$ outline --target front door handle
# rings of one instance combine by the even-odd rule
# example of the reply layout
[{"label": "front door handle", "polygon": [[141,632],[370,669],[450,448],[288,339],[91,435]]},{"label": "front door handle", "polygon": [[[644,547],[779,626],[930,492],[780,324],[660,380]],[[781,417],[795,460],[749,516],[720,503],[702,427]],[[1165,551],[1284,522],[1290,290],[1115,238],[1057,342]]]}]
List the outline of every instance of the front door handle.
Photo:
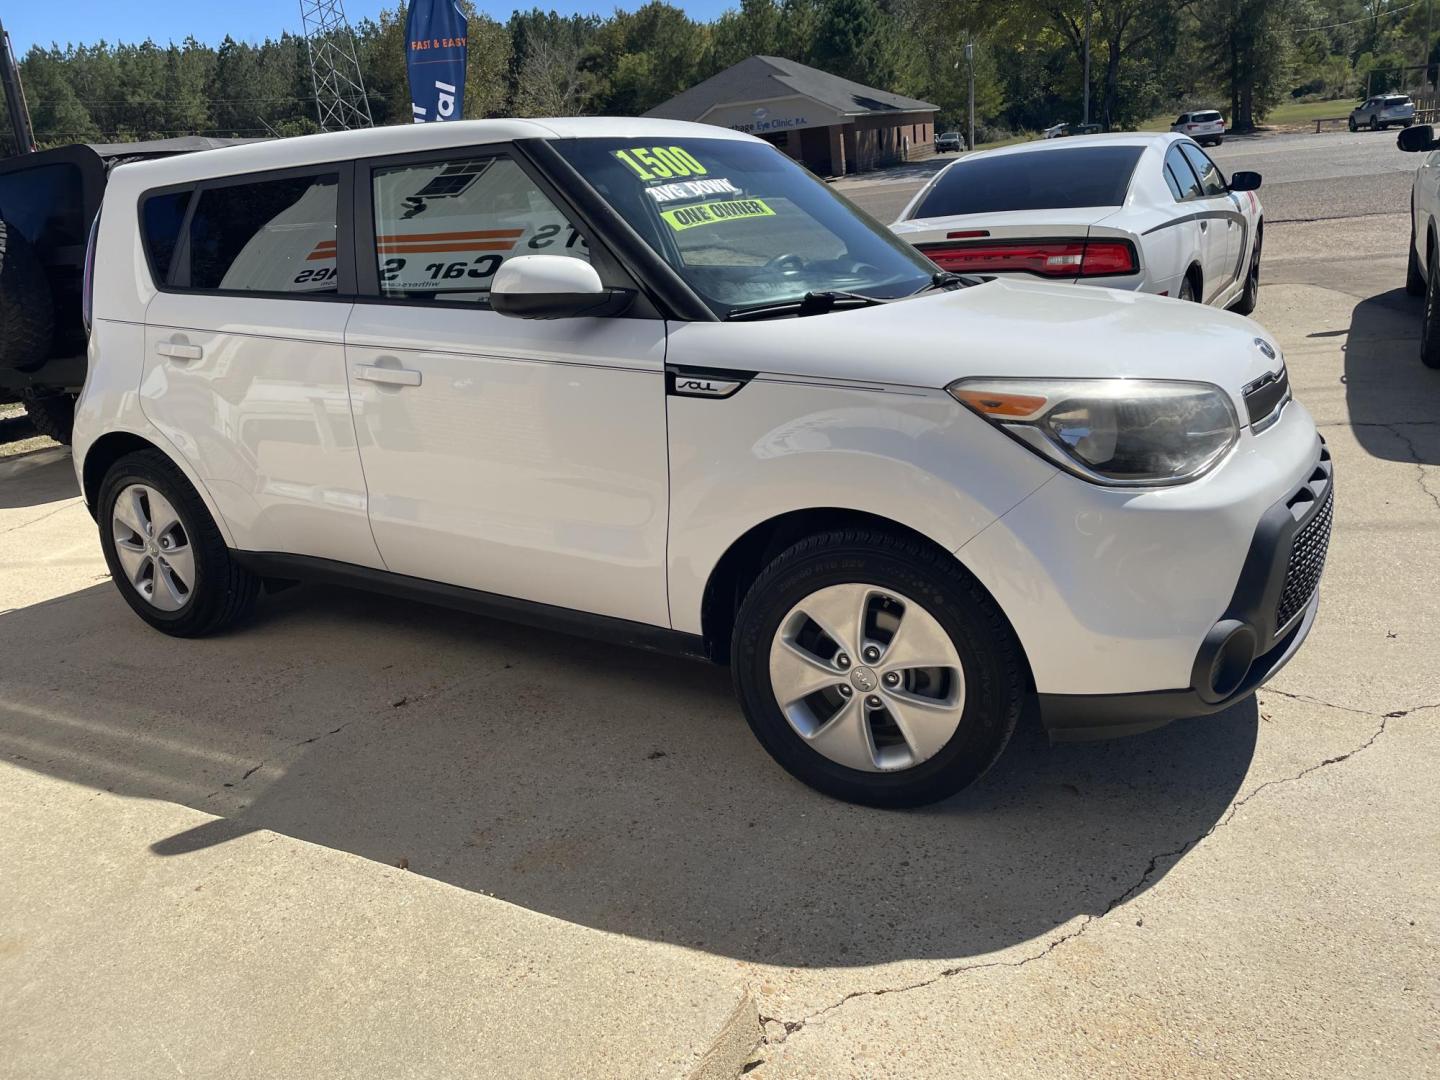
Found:
[{"label": "front door handle", "polygon": [[202,358],[204,349],[200,346],[173,342],[158,342],[155,347],[155,351],[160,355],[179,360],[196,360]]},{"label": "front door handle", "polygon": [[1208,221],[1203,220],[1199,223],[1200,225],[1200,230],[1204,232],[1208,231]]},{"label": "front door handle", "polygon": [[410,369],[358,364],[352,368],[355,378],[380,384],[400,386],[421,386],[421,371]]}]

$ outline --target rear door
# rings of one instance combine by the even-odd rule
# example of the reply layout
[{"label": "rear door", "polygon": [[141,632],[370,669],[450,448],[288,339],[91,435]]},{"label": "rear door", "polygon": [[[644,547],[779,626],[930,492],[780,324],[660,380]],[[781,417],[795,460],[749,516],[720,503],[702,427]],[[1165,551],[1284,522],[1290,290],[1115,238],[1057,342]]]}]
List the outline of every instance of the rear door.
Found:
[{"label": "rear door", "polygon": [[518,255],[559,255],[592,261],[608,286],[635,287],[612,258],[593,250],[553,189],[505,147],[485,147],[362,163],[357,174],[356,232],[360,239],[360,296],[345,337],[350,391],[369,496],[370,524],[387,568],[396,573],[653,625],[669,625],[665,572],[668,473],[665,410],[665,323],[637,308],[622,317],[534,321],[503,316],[489,309],[489,284],[504,261]]},{"label": "rear door", "polygon": [[380,564],[365,512],[365,491],[350,413],[345,375],[343,337],[353,292],[346,237],[338,225],[349,201],[349,163],[235,177],[145,194],[141,202],[151,269],[161,289],[146,308],[146,352],[139,398],[145,414],[191,464],[212,495],[240,548],[253,551],[298,553],[369,566]]},{"label": "rear door", "polygon": [[[1180,141],[1171,150],[1172,156],[1177,151],[1190,170],[1189,183],[1182,172],[1182,184],[1186,189],[1186,201],[1193,203],[1201,239],[1204,302],[1209,303],[1234,284],[1243,219],[1218,168],[1197,145],[1189,141]],[[1178,165],[1167,159],[1178,172]]]}]

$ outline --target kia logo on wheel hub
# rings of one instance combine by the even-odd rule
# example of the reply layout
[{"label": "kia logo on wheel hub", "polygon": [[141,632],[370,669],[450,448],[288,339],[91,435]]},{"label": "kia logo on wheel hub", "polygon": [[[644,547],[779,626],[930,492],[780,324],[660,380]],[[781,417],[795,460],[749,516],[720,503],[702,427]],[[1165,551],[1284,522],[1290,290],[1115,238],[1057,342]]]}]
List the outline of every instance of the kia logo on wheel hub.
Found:
[{"label": "kia logo on wheel hub", "polygon": [[878,685],[878,679],[874,671],[867,667],[861,666],[853,669],[851,673],[851,680],[855,688],[863,693],[867,693],[875,689]]}]

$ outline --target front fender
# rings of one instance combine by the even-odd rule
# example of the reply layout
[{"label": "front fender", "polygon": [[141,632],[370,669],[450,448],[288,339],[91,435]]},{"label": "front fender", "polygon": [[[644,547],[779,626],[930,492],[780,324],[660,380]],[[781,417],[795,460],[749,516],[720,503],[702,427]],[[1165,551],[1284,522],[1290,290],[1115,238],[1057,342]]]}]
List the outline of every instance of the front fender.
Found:
[{"label": "front fender", "polygon": [[671,482],[668,572],[671,617],[674,629],[700,634],[702,599],[708,578],[726,550],[754,526],[796,510],[839,508],[865,512],[903,525],[954,551],[1056,474],[1056,470],[967,412],[943,391],[858,386],[758,376],[731,398],[667,397]]}]

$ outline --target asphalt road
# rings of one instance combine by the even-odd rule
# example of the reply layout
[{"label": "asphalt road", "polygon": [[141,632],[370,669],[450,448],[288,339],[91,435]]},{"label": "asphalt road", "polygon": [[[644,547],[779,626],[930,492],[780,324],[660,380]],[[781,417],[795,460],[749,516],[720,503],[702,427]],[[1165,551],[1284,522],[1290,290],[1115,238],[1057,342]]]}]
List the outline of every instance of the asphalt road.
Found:
[{"label": "asphalt road", "polygon": [[[1419,162],[1418,155],[1401,153],[1395,145],[1396,131],[1347,133],[1295,134],[1229,138],[1222,146],[1208,149],[1223,171],[1249,170],[1261,172],[1264,182],[1260,193],[1268,223],[1338,218],[1400,212],[1408,208],[1410,181]],[[948,155],[890,172],[837,181],[836,186],[879,221],[890,222],[900,213],[912,195],[936,169],[956,159]]]}]

